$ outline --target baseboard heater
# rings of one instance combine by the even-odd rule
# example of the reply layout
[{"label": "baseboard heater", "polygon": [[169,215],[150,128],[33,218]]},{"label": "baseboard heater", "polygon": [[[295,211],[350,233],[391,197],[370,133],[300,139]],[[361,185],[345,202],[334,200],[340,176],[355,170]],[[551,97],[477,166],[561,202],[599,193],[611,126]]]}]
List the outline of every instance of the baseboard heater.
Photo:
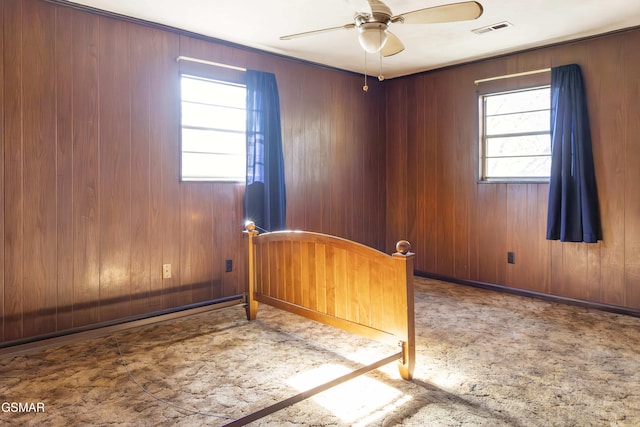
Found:
[{"label": "baseboard heater", "polygon": [[608,312],[636,317],[640,317],[640,309],[636,309],[606,304],[559,296],[540,292],[508,287],[506,286],[470,280],[452,278],[450,277],[422,271],[415,271],[414,274],[418,276],[464,285],[505,293],[539,299],[547,301],[593,309]]},{"label": "baseboard heater", "polygon": [[105,336],[117,332],[137,327],[197,314],[208,311],[221,309],[238,305],[245,304],[245,294],[240,294],[221,298],[143,314],[85,326],[23,339],[11,341],[0,344],[0,359],[19,355],[69,343]]}]

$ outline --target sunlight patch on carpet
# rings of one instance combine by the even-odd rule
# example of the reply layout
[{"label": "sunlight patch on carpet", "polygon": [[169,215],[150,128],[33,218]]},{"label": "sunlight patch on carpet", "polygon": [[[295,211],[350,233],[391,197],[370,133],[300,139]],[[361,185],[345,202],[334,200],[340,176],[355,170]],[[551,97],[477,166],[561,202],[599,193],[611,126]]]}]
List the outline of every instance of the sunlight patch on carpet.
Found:
[{"label": "sunlight patch on carpet", "polygon": [[[355,426],[368,424],[383,417],[411,400],[411,396],[406,395],[394,388],[366,376],[360,376],[323,392],[313,397],[312,400],[330,411],[343,421]],[[288,380],[287,384],[303,392],[333,379],[349,373],[350,369],[341,365],[327,364],[318,368],[304,372]]]}]

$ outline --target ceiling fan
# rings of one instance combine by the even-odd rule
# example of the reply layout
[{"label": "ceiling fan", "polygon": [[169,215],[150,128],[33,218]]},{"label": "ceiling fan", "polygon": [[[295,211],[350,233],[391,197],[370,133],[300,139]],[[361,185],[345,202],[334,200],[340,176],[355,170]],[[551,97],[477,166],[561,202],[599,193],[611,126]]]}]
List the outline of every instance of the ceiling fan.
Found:
[{"label": "ceiling fan", "polygon": [[476,19],[482,15],[483,9],[480,3],[473,1],[462,2],[420,9],[397,15],[393,15],[389,7],[383,2],[379,0],[347,0],[356,10],[354,22],[339,26],[293,34],[280,37],[281,40],[286,40],[315,35],[336,30],[357,28],[359,32],[359,43],[367,53],[375,53],[380,52],[381,56],[387,57],[402,52],[405,48],[401,40],[388,30],[391,24],[421,24],[453,22]]}]

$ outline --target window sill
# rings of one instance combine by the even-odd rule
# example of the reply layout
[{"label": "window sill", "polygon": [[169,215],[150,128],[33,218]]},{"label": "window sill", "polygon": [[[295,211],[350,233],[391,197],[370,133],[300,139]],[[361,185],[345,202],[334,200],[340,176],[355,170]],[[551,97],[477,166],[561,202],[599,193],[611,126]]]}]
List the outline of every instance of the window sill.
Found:
[{"label": "window sill", "polygon": [[479,184],[549,184],[549,178],[533,178],[529,179],[525,178],[512,178],[498,179],[495,178],[491,179],[478,179],[477,182]]}]

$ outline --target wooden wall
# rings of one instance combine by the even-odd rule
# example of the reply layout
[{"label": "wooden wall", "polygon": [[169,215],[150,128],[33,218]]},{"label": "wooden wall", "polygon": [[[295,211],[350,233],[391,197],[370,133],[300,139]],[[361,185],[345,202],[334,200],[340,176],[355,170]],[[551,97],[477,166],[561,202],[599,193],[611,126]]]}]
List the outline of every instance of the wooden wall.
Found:
[{"label": "wooden wall", "polygon": [[[181,35],[172,31],[120,20],[38,0],[2,0],[0,7],[2,65],[0,69],[0,189],[0,341],[8,342],[240,293],[244,290],[244,260],[242,184],[179,183],[179,95],[177,57],[183,55],[276,73],[280,90],[286,171],[289,227],[332,233],[382,249],[385,241],[385,147],[384,92],[380,85],[363,94],[361,77]],[[172,264],[173,278],[162,280],[161,270],[164,263]],[[234,273],[223,273],[225,258],[234,260]]]},{"label": "wooden wall", "polygon": [[[640,45],[640,30],[377,83],[364,94],[360,76],[324,68],[38,0],[2,0],[0,7],[2,65],[0,69],[0,242],[0,342],[9,342],[243,292],[242,185],[179,183],[179,99],[177,56],[183,55],[276,73],[280,90],[290,228],[327,232],[391,252],[396,241],[407,237],[415,247],[417,269],[454,278],[484,282],[632,308],[640,308],[640,143],[640,60],[633,47]],[[583,67],[589,100],[604,240],[594,245],[545,241],[547,184],[477,184],[477,103],[475,79],[574,62]],[[162,280],[161,265],[171,263],[174,277]],[[224,259],[234,259],[235,271],[224,274]],[[506,264],[506,251],[515,251],[516,265]]]},{"label": "wooden wall", "polygon": [[[640,29],[594,39],[557,46],[393,80],[387,82],[387,250],[391,249],[397,235],[406,234],[417,252],[416,270],[458,279],[483,282],[634,309],[640,308],[640,140],[640,56],[636,53],[640,42]],[[496,184],[478,183],[478,102],[474,80],[507,74],[539,69],[576,62],[582,68],[587,92],[604,239],[596,244],[550,242],[545,239],[548,184]],[[507,251],[515,251],[515,264],[507,264]]]}]

